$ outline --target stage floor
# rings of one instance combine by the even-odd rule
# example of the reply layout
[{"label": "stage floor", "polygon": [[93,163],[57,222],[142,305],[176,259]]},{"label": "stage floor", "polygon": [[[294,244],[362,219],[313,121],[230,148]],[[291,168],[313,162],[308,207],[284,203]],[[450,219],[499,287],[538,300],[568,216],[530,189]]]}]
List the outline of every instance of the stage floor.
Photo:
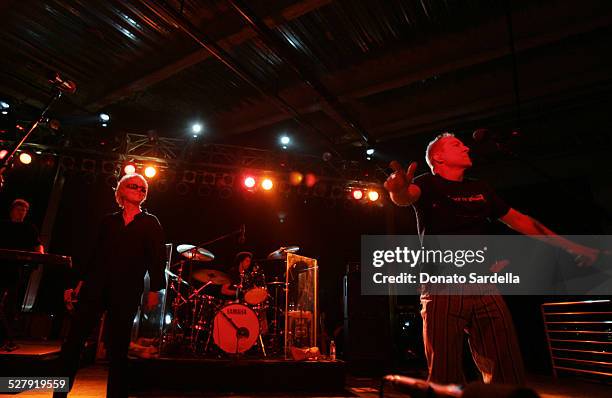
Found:
[{"label": "stage floor", "polygon": [[[212,392],[204,394],[192,395],[181,393],[170,395],[162,395],[154,393],[143,395],[134,395],[134,397],[176,398],[183,397],[232,397],[236,398],[259,397],[275,397],[279,398],[300,397],[315,397],[338,398],[350,397],[371,398],[378,398],[379,379],[369,378],[357,378],[348,376],[347,385],[344,391],[336,393],[326,394],[317,393],[313,394],[303,394],[294,392],[288,393],[259,393],[221,394]],[[612,386],[571,379],[556,379],[546,376],[531,376],[529,380],[529,386],[537,390],[542,398],[603,398],[612,396]],[[82,369],[79,373],[71,398],[99,398],[105,396],[107,371],[105,367],[97,365]],[[18,395],[20,397],[51,397],[49,392],[25,392]],[[391,398],[405,398],[406,395],[388,390],[385,396]]]}]

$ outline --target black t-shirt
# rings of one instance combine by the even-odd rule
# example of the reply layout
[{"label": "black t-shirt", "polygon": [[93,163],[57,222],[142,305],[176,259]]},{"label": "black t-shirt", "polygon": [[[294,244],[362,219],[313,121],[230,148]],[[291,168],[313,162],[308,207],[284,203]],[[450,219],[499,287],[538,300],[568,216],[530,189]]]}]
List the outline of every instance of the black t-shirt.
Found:
[{"label": "black t-shirt", "polygon": [[428,173],[417,177],[413,182],[421,189],[421,195],[419,199],[414,205],[420,234],[435,235],[485,235],[490,233],[490,226],[491,222],[507,214],[510,208],[495,192],[486,182],[467,179],[460,181],[447,180],[437,175]]},{"label": "black t-shirt", "polygon": [[150,279],[150,291],[157,291],[165,288],[165,277],[164,273],[166,258],[166,254],[162,228],[157,218],[143,210],[128,225],[124,225],[122,213],[118,212],[105,217],[100,224],[99,235],[89,264],[83,271],[81,278],[85,281],[86,291],[95,298],[105,291],[112,291],[135,300],[139,298],[143,290],[144,275],[148,271]]},{"label": "black t-shirt", "polygon": [[28,251],[34,251],[41,243],[38,231],[33,224],[26,222],[13,222],[8,220],[1,223],[0,228],[0,248]]}]

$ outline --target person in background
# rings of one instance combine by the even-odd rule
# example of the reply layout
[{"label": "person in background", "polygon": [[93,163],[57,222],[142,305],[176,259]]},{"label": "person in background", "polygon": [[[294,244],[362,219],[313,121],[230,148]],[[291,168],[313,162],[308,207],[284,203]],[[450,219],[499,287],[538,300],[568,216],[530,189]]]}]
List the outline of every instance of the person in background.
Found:
[{"label": "person in background", "polygon": [[[18,304],[20,296],[19,288],[24,277],[23,268],[20,264],[2,264],[2,276],[0,280],[0,351],[12,351],[18,348],[14,341],[13,323],[18,312]],[[0,224],[0,248],[44,253],[44,248],[41,242],[37,228],[30,222],[25,221],[30,205],[26,200],[19,198],[12,202],[9,212],[9,219]]]}]

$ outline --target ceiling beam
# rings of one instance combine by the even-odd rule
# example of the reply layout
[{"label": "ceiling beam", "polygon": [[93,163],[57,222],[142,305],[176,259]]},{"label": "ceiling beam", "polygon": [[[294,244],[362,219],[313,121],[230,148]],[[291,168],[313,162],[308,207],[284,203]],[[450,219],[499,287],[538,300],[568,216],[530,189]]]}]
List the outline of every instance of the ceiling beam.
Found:
[{"label": "ceiling beam", "polygon": [[[394,52],[384,57],[367,61],[359,65],[325,76],[321,80],[332,92],[336,92],[341,102],[351,101],[394,89],[404,87],[431,77],[495,60],[510,54],[507,35],[506,17],[501,17],[463,31],[450,33],[444,36],[434,38],[413,47]],[[576,7],[573,1],[559,1],[552,3],[538,4],[513,13],[516,52],[521,52],[555,43],[567,38],[612,25],[612,6],[591,0],[587,0],[587,4]],[[250,131],[253,126],[262,127],[286,120],[289,116],[280,114],[273,106],[265,101],[249,104],[248,109],[235,109],[219,116],[215,124],[226,134],[238,134]],[[318,101],[312,101],[303,84],[280,91],[279,95],[303,110],[317,111],[323,109]]]},{"label": "ceiling beam", "polygon": [[[185,69],[193,66],[213,57],[208,50],[203,48],[195,51],[178,60],[155,71],[123,85],[100,98],[91,101],[87,106],[95,110],[99,109],[119,101],[136,93],[144,90],[175,75]],[[270,28],[274,28],[282,24],[293,20],[331,3],[332,0],[304,0],[300,2],[284,8],[275,15],[269,16],[263,19],[264,23]],[[257,37],[256,32],[248,26],[239,31],[220,40],[216,44],[227,51],[233,47]]]}]

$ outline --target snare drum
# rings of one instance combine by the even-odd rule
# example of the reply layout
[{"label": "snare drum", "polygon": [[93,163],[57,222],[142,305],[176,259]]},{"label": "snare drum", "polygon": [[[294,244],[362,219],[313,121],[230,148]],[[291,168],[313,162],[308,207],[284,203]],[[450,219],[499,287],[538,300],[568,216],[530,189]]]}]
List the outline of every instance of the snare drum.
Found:
[{"label": "snare drum", "polygon": [[214,318],[213,337],[215,344],[224,351],[231,354],[242,353],[248,350],[256,343],[260,330],[259,320],[255,312],[250,308],[242,304],[235,303],[227,305],[218,311]]}]

